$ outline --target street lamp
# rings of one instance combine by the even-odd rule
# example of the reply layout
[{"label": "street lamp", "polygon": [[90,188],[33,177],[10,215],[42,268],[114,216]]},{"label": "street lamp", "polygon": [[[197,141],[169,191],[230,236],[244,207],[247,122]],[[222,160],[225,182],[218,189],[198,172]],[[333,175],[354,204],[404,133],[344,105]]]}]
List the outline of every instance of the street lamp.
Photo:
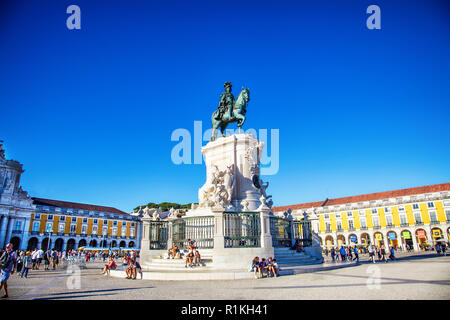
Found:
[{"label": "street lamp", "polygon": [[50,231],[49,234],[49,242],[48,249],[49,249],[53,248],[51,247],[51,243],[52,237],[51,239],[52,235],[52,231]]}]

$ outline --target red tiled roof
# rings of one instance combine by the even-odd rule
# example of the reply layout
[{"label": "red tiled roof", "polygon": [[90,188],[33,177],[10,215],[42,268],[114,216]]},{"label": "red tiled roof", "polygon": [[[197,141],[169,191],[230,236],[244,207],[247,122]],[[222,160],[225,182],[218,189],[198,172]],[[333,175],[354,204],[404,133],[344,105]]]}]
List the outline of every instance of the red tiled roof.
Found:
[{"label": "red tiled roof", "polygon": [[119,214],[123,214],[128,215],[128,213],[122,211],[112,207],[101,206],[88,204],[68,202],[64,201],[55,200],[38,198],[32,197],[33,202],[34,204],[50,206],[67,208],[84,210],[95,211],[110,213]]},{"label": "red tiled roof", "polygon": [[281,212],[290,209],[294,210],[312,208],[310,207],[330,206],[351,203],[369,201],[398,197],[420,194],[450,190],[450,183],[442,183],[444,184],[429,185],[427,186],[411,188],[395,190],[361,195],[345,197],[333,199],[327,199],[324,201],[311,202],[307,203],[284,206],[274,207],[273,210],[275,212]]}]

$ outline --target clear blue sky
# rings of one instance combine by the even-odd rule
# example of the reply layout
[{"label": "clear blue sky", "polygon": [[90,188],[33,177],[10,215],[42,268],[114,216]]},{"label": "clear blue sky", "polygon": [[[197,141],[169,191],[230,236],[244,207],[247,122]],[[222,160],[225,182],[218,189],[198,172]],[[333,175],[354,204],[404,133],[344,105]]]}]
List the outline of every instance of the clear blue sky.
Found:
[{"label": "clear blue sky", "polygon": [[[202,120],[208,126],[225,81],[232,81],[236,96],[242,84],[251,89],[251,99],[247,111],[246,128],[280,129],[280,168],[277,175],[267,177],[276,206],[446,182],[450,182],[450,9],[447,1],[352,0],[342,1],[210,1],[59,0],[31,1],[8,0],[0,2],[0,139],[5,140],[6,155],[24,163],[23,186],[32,196],[112,206],[127,211],[142,203],[169,201],[184,203],[197,201],[197,190],[205,181],[205,165],[174,165],[169,157],[175,143],[169,140],[175,128],[193,129],[194,120]],[[81,7],[81,30],[67,30],[65,9],[73,3]],[[381,7],[381,30],[368,30],[366,9],[371,3]]]}]

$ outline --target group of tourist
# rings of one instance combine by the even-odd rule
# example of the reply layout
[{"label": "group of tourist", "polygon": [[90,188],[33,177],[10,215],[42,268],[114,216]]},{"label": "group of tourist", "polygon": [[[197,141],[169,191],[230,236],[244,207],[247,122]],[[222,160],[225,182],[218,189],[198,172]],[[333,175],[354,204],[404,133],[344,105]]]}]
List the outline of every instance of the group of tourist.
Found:
[{"label": "group of tourist", "polygon": [[[137,255],[135,251],[130,251],[132,252],[125,253],[121,255],[122,261],[122,265],[125,270],[126,278],[136,280],[137,276],[137,271],[139,270],[142,279],[143,275],[141,266],[137,260]],[[105,275],[110,275],[110,270],[116,270],[117,266],[115,259],[119,258],[118,254],[110,253],[108,259],[109,257],[108,263],[106,263],[101,273]]]},{"label": "group of tourist", "polygon": [[279,275],[279,267],[276,261],[277,260],[271,257],[270,256],[267,260],[264,258],[260,259],[257,255],[252,261],[251,266],[249,272],[254,272],[254,275],[255,279],[262,278],[266,275],[268,277],[278,277]]},{"label": "group of tourist", "polygon": [[167,259],[181,259],[185,256],[185,267],[193,267],[201,265],[201,255],[198,248],[195,244],[195,240],[188,239],[186,250],[182,251],[180,250],[175,242],[172,245],[172,247],[168,249]]},{"label": "group of tourist", "polygon": [[[357,260],[355,261],[359,262],[359,251],[357,247],[353,247],[349,246],[345,247],[346,246],[342,246],[339,248],[331,248],[330,253],[333,262],[339,262],[339,261],[343,262],[348,261],[352,261]],[[328,251],[327,250],[326,255],[328,255]],[[339,259],[340,256],[340,261]]]}]

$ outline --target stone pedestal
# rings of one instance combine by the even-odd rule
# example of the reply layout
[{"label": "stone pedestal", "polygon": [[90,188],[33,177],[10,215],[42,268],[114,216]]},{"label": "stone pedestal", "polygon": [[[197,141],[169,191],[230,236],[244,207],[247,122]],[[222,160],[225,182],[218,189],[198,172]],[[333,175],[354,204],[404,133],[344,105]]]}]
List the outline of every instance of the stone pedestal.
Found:
[{"label": "stone pedestal", "polygon": [[[261,193],[259,189],[255,187],[253,180],[256,179],[259,183],[259,164],[264,144],[251,134],[236,134],[228,137],[222,137],[208,144],[202,148],[206,166],[207,181],[199,191],[199,197],[200,209],[216,206],[218,204],[209,204],[205,205],[201,202],[210,196],[211,201],[214,202],[214,196],[210,193],[214,184],[215,177],[220,176],[225,178],[224,187],[228,195],[228,201],[224,208],[228,211],[255,211],[261,206]],[[230,179],[234,180],[231,183]]]}]

